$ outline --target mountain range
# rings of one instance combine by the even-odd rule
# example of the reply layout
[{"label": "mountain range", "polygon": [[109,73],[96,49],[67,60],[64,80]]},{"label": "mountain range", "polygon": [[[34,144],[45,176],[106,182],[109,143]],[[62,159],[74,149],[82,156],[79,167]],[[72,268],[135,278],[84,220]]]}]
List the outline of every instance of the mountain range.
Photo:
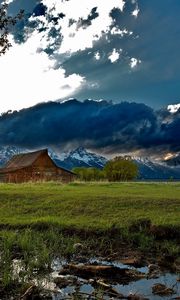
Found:
[{"label": "mountain range", "polygon": [[[153,180],[174,179],[180,179],[180,156],[176,156],[175,158],[168,159],[167,161],[157,162],[145,157],[132,157],[133,161],[138,165],[139,173],[139,179],[149,180]],[[63,153],[59,154],[55,152],[50,149],[49,154],[58,166],[71,170],[75,167],[94,167],[102,169],[106,163],[107,163],[108,159],[100,155],[90,152],[82,147],[73,150],[67,153]],[[28,150],[8,146],[6,147],[0,147],[0,166],[2,167],[13,155],[18,154],[24,152],[28,152]]]}]

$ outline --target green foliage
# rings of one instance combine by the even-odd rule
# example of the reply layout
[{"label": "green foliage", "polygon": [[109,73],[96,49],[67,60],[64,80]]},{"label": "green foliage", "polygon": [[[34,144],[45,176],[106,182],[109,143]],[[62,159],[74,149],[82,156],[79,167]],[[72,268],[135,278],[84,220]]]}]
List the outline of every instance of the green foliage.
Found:
[{"label": "green foliage", "polygon": [[7,50],[11,47],[11,43],[9,41],[8,35],[11,27],[15,25],[17,21],[23,17],[23,15],[24,11],[22,10],[14,17],[8,16],[8,11],[7,13],[8,7],[8,5],[5,0],[4,2],[0,7],[0,55],[5,54]]},{"label": "green foliage", "polygon": [[112,160],[108,162],[107,163],[104,169],[106,176],[109,181],[127,181],[132,180],[136,178],[138,174],[138,168],[136,164],[130,159],[132,158],[125,156],[127,157],[116,157]]},{"label": "green foliage", "polygon": [[126,157],[116,157],[105,165],[104,169],[102,170],[96,168],[92,168],[78,167],[73,169],[73,172],[77,174],[80,181],[99,181],[108,180],[112,182],[113,181],[128,181],[132,180],[136,178],[138,174],[138,169],[137,165],[133,162],[129,156],[124,156]]},{"label": "green foliage", "polygon": [[97,168],[90,167],[90,168],[81,167],[77,167],[73,169],[73,172],[78,175],[78,178],[82,181],[100,181],[105,179],[105,173],[104,171]]}]

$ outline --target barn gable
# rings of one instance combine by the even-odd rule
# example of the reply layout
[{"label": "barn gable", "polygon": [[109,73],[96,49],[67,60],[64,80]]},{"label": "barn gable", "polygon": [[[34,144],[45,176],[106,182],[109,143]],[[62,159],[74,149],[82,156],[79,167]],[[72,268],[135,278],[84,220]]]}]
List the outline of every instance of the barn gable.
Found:
[{"label": "barn gable", "polygon": [[33,167],[37,167],[42,166],[40,167],[51,168],[60,169],[62,168],[58,167],[48,154],[48,150],[46,149],[44,150],[38,151],[42,153],[38,153],[40,154],[38,155],[37,156],[34,160],[32,164]]}]

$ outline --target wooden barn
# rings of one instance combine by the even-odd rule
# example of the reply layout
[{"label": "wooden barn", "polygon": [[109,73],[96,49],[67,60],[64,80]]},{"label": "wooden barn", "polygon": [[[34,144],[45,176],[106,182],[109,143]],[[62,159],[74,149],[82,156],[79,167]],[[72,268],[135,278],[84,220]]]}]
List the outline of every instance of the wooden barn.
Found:
[{"label": "wooden barn", "polygon": [[19,183],[31,181],[35,182],[38,181],[60,181],[66,183],[70,182],[74,180],[76,175],[70,171],[63,168],[57,166],[48,154],[48,149],[23,154],[19,154],[12,157],[3,168],[0,168],[0,182],[15,183]]}]

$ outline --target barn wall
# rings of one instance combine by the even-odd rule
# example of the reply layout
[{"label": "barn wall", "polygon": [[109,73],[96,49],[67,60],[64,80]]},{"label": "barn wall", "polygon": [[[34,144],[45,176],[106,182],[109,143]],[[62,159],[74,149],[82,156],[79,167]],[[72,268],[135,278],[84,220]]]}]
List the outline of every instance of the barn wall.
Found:
[{"label": "barn wall", "polygon": [[10,183],[19,183],[31,181],[32,179],[31,173],[27,172],[26,172],[23,170],[19,170],[15,171],[3,174],[2,179],[3,177],[3,182]]},{"label": "barn wall", "polygon": [[0,174],[0,182],[2,183],[6,181],[5,179],[5,175],[4,174]]},{"label": "barn wall", "polygon": [[26,168],[26,169],[15,171],[17,172],[10,172],[5,174],[1,174],[0,177],[0,182],[13,183],[20,183],[32,181],[32,182],[45,181],[59,181],[65,183],[66,183],[70,182],[74,180],[74,176],[67,172],[55,172],[48,170],[48,171],[44,169],[45,170],[39,170],[32,168]]},{"label": "barn wall", "polygon": [[59,176],[61,179],[61,181],[65,183],[74,181],[75,179],[75,175],[74,175],[70,173],[65,171],[66,170],[60,169],[58,170]]}]

